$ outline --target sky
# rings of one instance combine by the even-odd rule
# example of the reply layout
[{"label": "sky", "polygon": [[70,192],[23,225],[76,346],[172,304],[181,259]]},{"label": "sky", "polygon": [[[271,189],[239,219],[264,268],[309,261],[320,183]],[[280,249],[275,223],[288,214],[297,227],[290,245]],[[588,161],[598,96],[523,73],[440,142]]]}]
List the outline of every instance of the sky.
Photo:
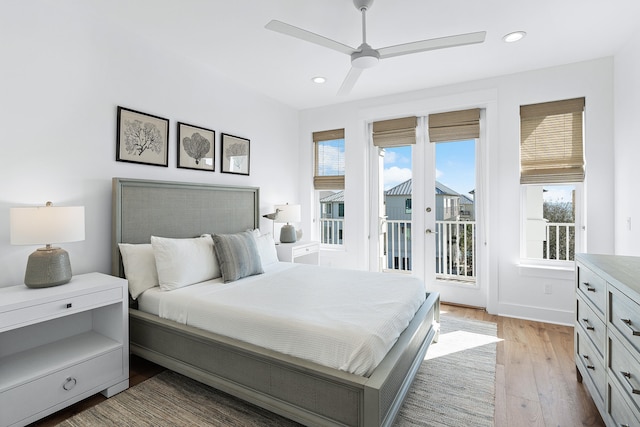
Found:
[{"label": "sky", "polygon": [[[436,173],[436,180],[459,193],[468,197],[472,197],[468,192],[475,189],[475,140],[436,144],[436,157],[435,161]],[[385,189],[391,188],[411,178],[412,156],[412,150],[410,146],[385,149],[384,182]]]}]

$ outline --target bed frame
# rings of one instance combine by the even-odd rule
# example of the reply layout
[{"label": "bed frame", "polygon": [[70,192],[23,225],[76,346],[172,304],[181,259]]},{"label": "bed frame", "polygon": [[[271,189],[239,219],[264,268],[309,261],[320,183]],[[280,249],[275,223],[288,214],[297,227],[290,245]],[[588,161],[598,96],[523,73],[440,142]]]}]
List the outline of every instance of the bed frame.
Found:
[{"label": "bed frame", "polygon": [[[130,348],[132,353],[305,425],[352,426],[391,426],[431,342],[437,338],[439,319],[439,294],[431,293],[391,350],[368,378],[348,373],[174,322],[130,308]],[[259,189],[254,187],[235,187],[200,184],[113,178],[113,206],[112,274],[125,277],[117,243],[148,243],[151,235],[179,238],[193,237],[205,233],[231,233],[259,227]]]}]

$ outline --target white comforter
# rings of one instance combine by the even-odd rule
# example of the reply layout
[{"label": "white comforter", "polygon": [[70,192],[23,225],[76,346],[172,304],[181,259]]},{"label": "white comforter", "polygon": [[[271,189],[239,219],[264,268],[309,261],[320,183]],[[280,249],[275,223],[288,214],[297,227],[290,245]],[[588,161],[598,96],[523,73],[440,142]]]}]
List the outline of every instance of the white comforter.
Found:
[{"label": "white comforter", "polygon": [[225,284],[219,281],[209,281],[168,292],[160,292],[158,312],[161,317],[237,339],[358,375],[368,376],[391,348],[425,299],[425,287],[421,281],[411,276],[336,269],[301,264],[275,263],[265,273]]}]

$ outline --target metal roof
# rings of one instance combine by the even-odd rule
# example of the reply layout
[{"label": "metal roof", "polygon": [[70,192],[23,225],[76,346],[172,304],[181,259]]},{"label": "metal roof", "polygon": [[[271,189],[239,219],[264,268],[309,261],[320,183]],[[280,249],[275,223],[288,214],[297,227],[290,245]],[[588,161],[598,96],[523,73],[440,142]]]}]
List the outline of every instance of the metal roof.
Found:
[{"label": "metal roof", "polygon": [[338,192],[329,194],[321,198],[320,201],[321,203],[336,202],[344,202],[344,190]]}]

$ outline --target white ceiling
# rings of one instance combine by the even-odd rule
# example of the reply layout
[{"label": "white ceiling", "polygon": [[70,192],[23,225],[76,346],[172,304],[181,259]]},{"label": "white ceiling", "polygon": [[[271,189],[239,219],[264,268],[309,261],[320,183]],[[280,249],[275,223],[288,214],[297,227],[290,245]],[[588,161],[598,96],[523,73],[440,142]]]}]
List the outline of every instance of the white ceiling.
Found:
[{"label": "white ceiling", "polygon": [[[355,47],[361,44],[361,16],[350,0],[120,0],[106,2],[103,10],[97,12],[112,23],[153,41],[162,50],[189,57],[218,73],[297,109],[303,109],[530,70],[613,55],[640,27],[640,0],[375,0],[367,15],[367,42],[375,48],[470,32],[487,31],[485,43],[384,59],[375,67],[364,71],[349,96],[335,95],[351,66],[348,55],[264,29],[269,20],[276,19]],[[502,35],[517,30],[527,31],[527,37],[518,43],[509,44],[502,42]],[[311,77],[323,75],[328,79],[324,85],[312,84]]]}]

